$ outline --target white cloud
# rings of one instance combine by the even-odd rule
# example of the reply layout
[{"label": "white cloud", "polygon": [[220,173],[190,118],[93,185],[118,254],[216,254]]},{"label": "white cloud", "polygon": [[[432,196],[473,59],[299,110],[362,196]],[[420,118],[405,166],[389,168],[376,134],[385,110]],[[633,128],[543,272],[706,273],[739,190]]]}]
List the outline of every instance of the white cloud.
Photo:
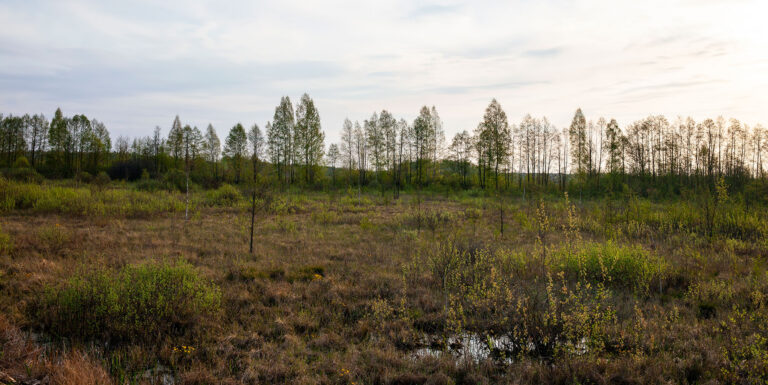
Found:
[{"label": "white cloud", "polygon": [[438,2],[310,1],[255,2],[171,1],[104,2],[79,0],[56,2],[10,0],[0,6],[0,113],[53,112],[60,105],[67,114],[84,113],[104,121],[115,135],[148,135],[156,124],[166,129],[177,112],[185,123],[204,126],[211,121],[222,133],[237,122],[265,124],[282,94],[297,99],[305,91],[315,98],[329,140],[336,140],[343,118],[364,119],[383,107],[410,121],[424,104],[436,105],[449,133],[475,127],[491,97],[497,97],[514,121],[528,113],[548,116],[557,126],[567,126],[575,108],[582,107],[589,118],[616,117],[623,125],[648,114],[691,115],[698,119],[721,114],[755,122],[762,121],[768,96],[758,91],[768,86],[768,43],[761,19],[768,9],[761,1],[661,1],[628,2],[575,0]]}]

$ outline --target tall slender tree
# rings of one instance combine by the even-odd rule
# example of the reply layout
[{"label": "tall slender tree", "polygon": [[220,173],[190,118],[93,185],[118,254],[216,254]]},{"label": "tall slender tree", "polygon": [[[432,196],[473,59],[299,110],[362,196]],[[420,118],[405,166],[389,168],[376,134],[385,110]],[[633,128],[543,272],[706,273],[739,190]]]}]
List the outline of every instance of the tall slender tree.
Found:
[{"label": "tall slender tree", "polygon": [[229,158],[232,163],[235,179],[235,183],[240,183],[241,172],[243,160],[247,153],[248,144],[247,141],[247,136],[244,128],[241,123],[238,123],[232,127],[225,141],[224,154],[229,157]]},{"label": "tall slender tree", "polygon": [[253,181],[257,182],[260,171],[261,163],[261,159],[263,156],[265,144],[264,137],[258,125],[254,124],[248,132],[248,140],[250,144],[253,175]]},{"label": "tall slender tree", "polygon": [[218,180],[218,162],[221,151],[221,143],[216,131],[210,122],[206,129],[203,141],[203,147],[206,161],[212,166],[215,180]]},{"label": "tall slender tree", "polygon": [[314,183],[315,170],[319,165],[323,155],[324,149],[324,134],[321,128],[320,117],[312,99],[305,93],[301,98],[300,102],[296,110],[295,142],[296,146],[296,155],[301,160],[307,183],[310,184]]}]

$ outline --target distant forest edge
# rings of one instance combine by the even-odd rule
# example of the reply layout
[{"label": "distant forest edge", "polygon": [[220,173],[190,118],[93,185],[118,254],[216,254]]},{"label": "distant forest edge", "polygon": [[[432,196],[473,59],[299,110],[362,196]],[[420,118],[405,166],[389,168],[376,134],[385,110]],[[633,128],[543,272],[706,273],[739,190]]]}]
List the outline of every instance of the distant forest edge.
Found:
[{"label": "distant forest edge", "polygon": [[[697,122],[690,118],[677,118],[673,123],[663,116],[650,116],[621,127],[615,119],[588,120],[578,108],[569,127],[559,130],[546,119],[526,115],[520,123],[511,125],[501,105],[493,98],[475,130],[458,132],[447,144],[441,120],[435,107],[423,106],[414,122],[398,119],[385,109],[360,122],[344,119],[340,143],[326,145],[318,111],[312,99],[304,93],[295,109],[288,97],[282,97],[272,119],[261,128],[257,123],[248,128],[237,122],[222,143],[210,123],[204,130],[184,124],[176,115],[166,137],[157,126],[151,136],[131,138],[120,136],[113,141],[104,123],[84,115],[65,116],[58,108],[50,121],[44,115],[0,116],[0,168],[5,178],[36,182],[46,178],[75,178],[86,181],[98,176],[131,181],[189,181],[206,189],[226,183],[319,189],[362,187],[396,191],[414,188],[463,189],[475,188],[508,191],[576,191],[580,194],[601,194],[631,189],[644,195],[671,196],[691,191],[711,191],[721,178],[732,189],[745,194],[749,200],[768,200],[763,153],[768,137],[762,125],[749,126],[735,119],[715,118]],[[180,183],[155,184],[172,186]]]}]

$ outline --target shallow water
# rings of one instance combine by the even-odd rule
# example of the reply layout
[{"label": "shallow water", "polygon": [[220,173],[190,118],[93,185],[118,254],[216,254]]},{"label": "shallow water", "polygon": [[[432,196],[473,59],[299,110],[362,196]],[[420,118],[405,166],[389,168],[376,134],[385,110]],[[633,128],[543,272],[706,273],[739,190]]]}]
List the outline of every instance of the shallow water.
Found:
[{"label": "shallow water", "polygon": [[[425,335],[422,341],[422,347],[412,351],[411,356],[416,359],[427,357],[439,357],[448,352],[457,360],[471,360],[477,363],[491,359],[498,363],[509,364],[513,362],[513,352],[522,350],[508,336],[490,336],[473,333],[464,333],[460,335],[451,336],[444,342],[443,336]],[[582,355],[588,352],[587,339],[582,337],[577,344],[568,343],[570,352],[575,355]],[[526,352],[531,353],[535,351],[535,345],[529,342],[524,348]]]}]

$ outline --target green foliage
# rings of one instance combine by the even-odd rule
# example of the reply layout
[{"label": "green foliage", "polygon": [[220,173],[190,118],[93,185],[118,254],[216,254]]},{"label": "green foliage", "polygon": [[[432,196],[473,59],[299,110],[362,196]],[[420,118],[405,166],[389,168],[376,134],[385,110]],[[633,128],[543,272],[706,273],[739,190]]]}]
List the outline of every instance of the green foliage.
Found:
[{"label": "green foliage", "polygon": [[702,318],[710,318],[716,315],[718,309],[726,309],[732,305],[735,294],[733,282],[720,279],[716,279],[708,281],[697,282],[691,285],[685,295],[686,300],[697,309],[698,316]]},{"label": "green foliage", "polygon": [[31,168],[12,168],[8,169],[2,169],[2,175],[10,180],[29,183],[42,183],[44,179],[38,172]]},{"label": "green foliage", "polygon": [[81,171],[75,176],[75,180],[82,183],[91,183],[93,179],[92,175],[86,171]]},{"label": "green foliage", "polygon": [[243,197],[240,191],[235,187],[229,184],[225,184],[215,190],[209,190],[205,192],[204,200],[204,204],[208,206],[232,206],[242,201]]},{"label": "green foliage", "polygon": [[360,220],[360,227],[362,230],[369,231],[373,230],[376,228],[376,224],[372,222],[369,216],[368,215],[364,215]]},{"label": "green foliage", "polygon": [[724,383],[765,383],[765,379],[768,378],[768,325],[768,310],[762,301],[756,301],[748,307],[735,306],[726,319],[714,330],[724,339],[724,345],[721,350],[722,367],[719,374]]},{"label": "green foliage", "polygon": [[19,156],[14,162],[12,167],[21,169],[26,168],[30,168],[31,166],[29,162],[25,156]]},{"label": "green foliage", "polygon": [[187,178],[186,174],[182,171],[177,169],[172,169],[163,175],[163,186],[165,189],[178,191],[182,192],[186,191],[187,183]]},{"label": "green foliage", "polygon": [[36,213],[53,213],[83,216],[103,216],[142,217],[164,212],[180,212],[184,210],[183,201],[173,194],[165,192],[150,193],[125,189],[112,189],[101,191],[92,190],[88,188],[78,188],[20,183],[0,179],[0,212],[9,212],[15,210],[29,210]]},{"label": "green foliage", "polygon": [[10,235],[2,231],[2,228],[0,228],[0,255],[10,255],[14,250],[14,243]]},{"label": "green foliage", "polygon": [[647,290],[653,280],[657,280],[667,273],[669,267],[663,259],[651,255],[640,246],[620,246],[611,241],[603,243],[588,243],[570,253],[567,249],[560,249],[553,254],[548,262],[555,271],[565,272],[568,276],[581,278],[616,286],[628,287],[643,291]]},{"label": "green foliage", "polygon": [[310,265],[306,266],[301,266],[287,271],[281,268],[276,268],[261,270],[254,267],[244,267],[239,270],[239,277],[243,280],[266,279],[280,281],[284,280],[290,283],[297,282],[305,282],[319,280],[325,278],[325,270],[324,266],[318,265]]},{"label": "green foliage", "polygon": [[116,342],[139,342],[156,343],[166,337],[174,338],[204,332],[206,326],[220,314],[221,293],[219,288],[199,275],[193,267],[186,262],[168,263],[149,263],[130,265],[118,271],[97,271],[76,274],[60,287],[50,287],[45,291],[35,312],[35,316],[46,329],[58,336],[85,339],[98,339]]},{"label": "green foliage", "polygon": [[307,281],[318,280],[322,279],[325,275],[325,267],[318,265],[312,265],[310,266],[304,266],[290,272],[286,275],[286,279],[290,282],[299,281]]},{"label": "green foliage", "polygon": [[320,209],[311,213],[311,218],[313,222],[321,224],[328,224],[339,223],[340,217],[337,212],[326,209]]},{"label": "green foliage", "polygon": [[137,190],[142,191],[152,192],[161,190],[165,189],[165,183],[161,180],[146,178],[141,178],[136,184],[135,186]]},{"label": "green foliage", "polygon": [[93,180],[93,184],[99,187],[100,188],[102,188],[108,185],[111,181],[110,177],[109,176],[106,172],[102,171],[97,174],[97,175]]},{"label": "green foliage", "polygon": [[38,236],[39,245],[48,252],[55,253],[60,253],[69,242],[71,237],[68,231],[64,229],[58,224],[44,226],[39,229],[37,234]]}]

